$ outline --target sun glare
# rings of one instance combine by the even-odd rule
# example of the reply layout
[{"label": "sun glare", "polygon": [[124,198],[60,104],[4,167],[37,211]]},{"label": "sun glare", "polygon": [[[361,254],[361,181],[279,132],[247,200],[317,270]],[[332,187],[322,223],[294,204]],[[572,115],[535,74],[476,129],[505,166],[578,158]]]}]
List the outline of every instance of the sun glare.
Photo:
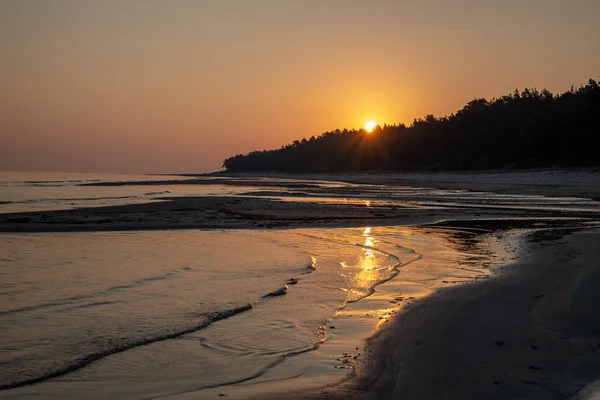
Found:
[{"label": "sun glare", "polygon": [[377,122],[375,121],[371,120],[367,122],[366,122],[365,126],[365,130],[370,133],[372,132],[377,125]]}]

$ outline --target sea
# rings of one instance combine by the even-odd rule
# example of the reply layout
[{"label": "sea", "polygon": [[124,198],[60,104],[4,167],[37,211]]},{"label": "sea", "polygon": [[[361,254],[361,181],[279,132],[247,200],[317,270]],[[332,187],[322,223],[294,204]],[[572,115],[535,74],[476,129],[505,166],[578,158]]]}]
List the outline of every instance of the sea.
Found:
[{"label": "sea", "polygon": [[[434,234],[409,227],[384,227],[364,226],[356,228],[309,228],[278,230],[170,230],[103,232],[0,233],[0,398],[100,398],[124,399],[245,397],[280,390],[292,390],[334,383],[344,377],[362,357],[364,342],[406,302],[449,282],[467,282],[492,275],[491,267],[507,260],[506,247],[479,253],[460,249],[455,240],[441,232]],[[252,188],[236,185],[174,185],[167,182],[182,177],[141,175],[8,172],[0,174],[0,213],[64,209],[161,201],[162,196],[237,196]],[[93,182],[148,181],[166,181],[152,185],[81,186]],[[446,196],[465,196],[448,190]]]},{"label": "sea", "polygon": [[[366,229],[315,230],[301,229],[275,232],[257,231],[206,231],[190,230],[129,232],[0,234],[0,386],[2,397],[40,396],[57,398],[87,393],[86,397],[148,398],[187,393],[201,394],[207,389],[225,390],[233,384],[253,381],[303,353],[315,352],[337,332],[329,324],[340,310],[372,293],[375,286],[396,275],[402,249],[394,254],[374,248],[376,238]],[[128,204],[154,201],[161,196],[204,195],[234,195],[248,189],[242,186],[171,185],[96,187],[81,187],[81,183],[181,179],[177,177],[158,177],[106,174],[4,173],[0,179],[0,213]],[[285,381],[306,375],[310,383],[330,382],[348,372],[331,357],[327,364],[312,360],[285,371],[274,379]]]}]

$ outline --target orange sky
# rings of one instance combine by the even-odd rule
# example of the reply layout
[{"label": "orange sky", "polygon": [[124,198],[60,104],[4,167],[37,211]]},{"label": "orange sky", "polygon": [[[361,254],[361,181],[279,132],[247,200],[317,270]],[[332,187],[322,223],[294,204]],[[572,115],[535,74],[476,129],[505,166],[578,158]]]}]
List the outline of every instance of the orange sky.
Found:
[{"label": "orange sky", "polygon": [[224,157],[259,149],[277,148],[292,141],[338,128],[358,128],[371,118],[381,123],[410,123],[413,118],[432,113],[439,116],[452,113],[474,98],[500,96],[517,88],[538,87],[558,92],[600,77],[600,2],[595,0],[420,1],[284,0],[217,0],[213,1],[109,0],[1,0],[0,11],[0,170],[98,171],[113,172],[203,172],[218,170]]}]

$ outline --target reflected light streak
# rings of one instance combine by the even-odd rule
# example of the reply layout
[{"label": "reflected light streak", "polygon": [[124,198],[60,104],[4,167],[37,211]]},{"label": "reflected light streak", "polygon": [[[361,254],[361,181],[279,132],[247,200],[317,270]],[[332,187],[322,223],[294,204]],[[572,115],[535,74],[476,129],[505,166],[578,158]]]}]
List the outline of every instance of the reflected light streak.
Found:
[{"label": "reflected light streak", "polygon": [[379,318],[378,327],[389,320],[394,312],[388,309],[381,309],[376,311]]},{"label": "reflected light streak", "polygon": [[371,231],[371,227],[366,227],[364,230],[362,235],[365,239],[364,246],[369,248],[363,248],[363,255],[359,260],[359,265],[360,270],[356,275],[355,279],[357,287],[362,288],[366,288],[372,286],[373,282],[377,281],[381,279],[378,269],[379,269],[378,260],[372,247],[374,246],[375,241],[374,237],[370,235]]},{"label": "reflected light streak", "polygon": [[390,277],[391,271],[394,265],[387,256],[383,253],[378,252],[375,246],[377,241],[375,237],[371,235],[372,227],[365,227],[361,234],[365,241],[360,244],[363,252],[351,263],[340,262],[340,265],[345,269],[344,274],[348,274],[351,280],[347,292],[349,301],[353,301],[369,294],[369,293],[375,285]]},{"label": "reflected light streak", "polygon": [[[369,247],[373,247],[375,242],[374,238],[370,235],[371,229],[370,227],[366,227],[363,233],[363,237],[365,237],[365,241],[364,246]],[[373,250],[369,249],[364,249],[365,253],[365,257],[369,258],[373,258],[374,254]]]}]

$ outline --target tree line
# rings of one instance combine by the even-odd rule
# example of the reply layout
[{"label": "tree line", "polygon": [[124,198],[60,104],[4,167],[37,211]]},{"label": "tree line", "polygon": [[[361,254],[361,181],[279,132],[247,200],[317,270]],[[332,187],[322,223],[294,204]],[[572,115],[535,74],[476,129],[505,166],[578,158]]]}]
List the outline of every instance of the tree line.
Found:
[{"label": "tree line", "polygon": [[456,113],[439,118],[432,115],[416,119],[409,126],[401,124],[378,126],[369,134],[363,130],[334,130],[307,139],[297,140],[276,150],[253,151],[245,155],[239,154],[224,160],[223,167],[230,172],[296,172],[307,173],[326,172],[475,170],[479,169],[600,166],[600,85],[591,78],[586,85],[555,95],[547,90],[527,89],[489,100],[482,98],[472,100]]}]

